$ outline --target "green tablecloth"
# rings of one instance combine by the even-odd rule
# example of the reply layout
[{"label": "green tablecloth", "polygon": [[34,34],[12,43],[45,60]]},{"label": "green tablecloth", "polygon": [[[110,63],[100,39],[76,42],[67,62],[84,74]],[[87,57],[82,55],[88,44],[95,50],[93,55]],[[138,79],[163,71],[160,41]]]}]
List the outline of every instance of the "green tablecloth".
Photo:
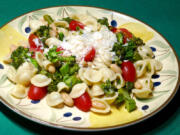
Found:
[{"label": "green tablecloth", "polygon": [[[143,21],[151,26],[165,36],[175,49],[180,58],[180,39],[179,35],[180,25],[180,15],[179,17],[180,9],[180,1],[178,0],[132,0],[26,0],[22,1],[18,0],[0,0],[0,27],[12,19],[29,11],[41,8],[53,6],[64,5],[84,5],[100,7],[106,8],[122,12]],[[180,135],[180,129],[179,127],[180,123],[180,114],[179,99],[179,93],[173,101],[172,101],[170,105],[155,117],[145,122],[140,124],[135,127],[131,127],[123,130],[119,130],[119,133],[124,134],[130,133],[145,134],[149,135],[153,134],[162,135]],[[43,134],[53,134],[52,132],[58,133],[60,134],[65,133],[64,131],[52,129],[34,123],[24,119],[12,112],[0,103],[0,135],[11,134],[24,135],[40,133]]]}]

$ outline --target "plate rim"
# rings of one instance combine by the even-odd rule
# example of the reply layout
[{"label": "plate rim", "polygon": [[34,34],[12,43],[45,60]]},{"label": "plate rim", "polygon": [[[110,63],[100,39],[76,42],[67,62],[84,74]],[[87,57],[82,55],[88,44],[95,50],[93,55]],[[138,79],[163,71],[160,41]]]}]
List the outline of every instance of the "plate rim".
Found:
[{"label": "plate rim", "polygon": [[45,9],[61,7],[78,7],[93,8],[106,10],[108,11],[117,13],[131,18],[138,21],[144,25],[148,26],[150,28],[161,36],[168,44],[172,50],[176,58],[178,65],[179,74],[178,75],[178,80],[176,84],[176,86],[173,91],[169,98],[159,107],[153,111],[149,114],[138,119],[122,124],[120,124],[112,126],[96,128],[92,127],[86,128],[68,126],[56,124],[43,120],[33,117],[30,115],[25,113],[19,109],[15,107],[9,103],[0,96],[0,102],[14,112],[19,115],[33,122],[35,122],[42,125],[58,129],[66,130],[71,131],[93,132],[99,131],[103,131],[119,129],[125,128],[130,126],[135,125],[148,119],[154,116],[158,113],[162,111],[172,100],[177,93],[178,90],[180,85],[180,61],[175,50],[168,40],[159,32],[151,26],[148,24],[138,19],[137,18],[127,14],[119,11],[101,7],[84,5],[60,5],[56,6],[52,6],[41,8],[40,8],[26,12],[10,20],[0,27],[1,30],[5,25],[6,25],[20,17],[33,12]]}]

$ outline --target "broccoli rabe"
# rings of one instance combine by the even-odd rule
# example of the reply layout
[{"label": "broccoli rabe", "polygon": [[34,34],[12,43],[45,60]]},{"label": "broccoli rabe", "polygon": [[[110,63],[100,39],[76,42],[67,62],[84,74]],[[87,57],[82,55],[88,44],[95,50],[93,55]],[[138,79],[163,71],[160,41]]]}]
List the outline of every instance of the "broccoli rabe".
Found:
[{"label": "broccoli rabe", "polygon": [[125,107],[128,111],[129,112],[130,112],[136,109],[136,101],[135,103],[134,99],[131,98],[128,90],[124,88],[120,88],[118,91],[118,95],[119,94],[117,98],[116,99],[115,104],[117,104],[117,105],[125,102]]},{"label": "broccoli rabe", "polygon": [[71,17],[67,17],[65,18],[61,19],[65,21],[69,23],[74,19],[69,18]]},{"label": "broccoli rabe", "polygon": [[48,53],[46,55],[47,59],[53,63],[60,62],[71,62],[75,63],[75,56],[69,56],[67,57],[59,55],[60,53],[61,55],[62,51],[58,51],[57,53],[56,49],[57,51],[57,46],[53,46],[53,47],[49,49]]},{"label": "broccoli rabe", "polygon": [[108,27],[109,29],[109,25],[108,20],[106,17],[101,18],[103,19],[99,19],[96,21],[102,25],[104,25]]},{"label": "broccoli rabe", "polygon": [[25,48],[21,46],[20,45],[17,49],[12,52],[11,57],[12,60],[11,65],[16,69],[23,63],[24,63],[29,56],[28,53],[30,53],[28,48]]},{"label": "broccoli rabe", "polygon": [[34,34],[38,36],[45,45],[46,38],[47,40],[50,36],[50,29],[52,29],[48,26],[40,26],[40,28],[35,31]]},{"label": "broccoli rabe", "polygon": [[27,61],[31,62],[37,69],[40,69],[40,67],[35,59],[30,56],[32,56],[32,52],[29,51],[29,49],[22,46],[19,46],[17,49],[12,52],[11,56],[12,62],[10,63],[15,69],[19,69],[17,68],[22,64]]},{"label": "broccoli rabe", "polygon": [[83,82],[74,75],[71,76],[67,75],[65,76],[64,75],[63,81],[67,84],[65,85],[69,86],[71,89],[75,84]]},{"label": "broccoli rabe", "polygon": [[103,89],[106,96],[111,96],[115,94],[116,89],[113,85],[110,80],[105,81],[107,82],[101,84],[101,88]]},{"label": "broccoli rabe", "polygon": [[137,50],[137,47],[143,45],[144,45],[143,41],[139,38],[134,37],[129,40],[126,44],[127,45],[123,45],[122,38],[123,40],[123,36],[122,33],[117,33],[117,39],[118,43],[117,41],[113,46],[112,51],[115,52],[116,56],[114,60],[112,61],[115,63],[119,65],[121,64],[123,60],[129,60],[133,62],[138,61],[136,60],[140,60],[142,59]]}]

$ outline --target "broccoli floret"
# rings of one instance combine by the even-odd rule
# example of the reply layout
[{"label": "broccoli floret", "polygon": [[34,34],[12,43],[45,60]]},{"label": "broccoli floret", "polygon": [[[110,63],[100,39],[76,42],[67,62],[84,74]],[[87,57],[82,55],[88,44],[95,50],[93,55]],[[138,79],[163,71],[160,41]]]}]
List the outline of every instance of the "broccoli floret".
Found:
[{"label": "broccoli floret", "polygon": [[31,55],[31,53],[30,53],[28,48],[25,48],[21,46],[19,46],[16,50],[12,52],[11,56],[12,62],[10,64],[16,69],[18,69],[19,66],[26,61],[26,59],[30,57]]},{"label": "broccoli floret", "polygon": [[65,18],[61,19],[65,21],[69,23],[74,19],[69,18],[71,17],[67,17]]},{"label": "broccoli floret", "polygon": [[101,84],[101,88],[103,89],[106,96],[113,96],[115,93],[116,89],[112,84],[110,80],[105,81],[107,82]]},{"label": "broccoli floret", "polygon": [[118,94],[119,94],[115,102],[115,104],[119,105],[120,104],[124,102],[125,102],[125,107],[128,111],[129,112],[130,112],[136,109],[136,101],[135,103],[134,99],[131,98],[129,93],[127,89],[123,88],[121,88],[118,90]]},{"label": "broccoli floret", "polygon": [[75,56],[71,56],[65,57],[60,55],[58,55],[62,53],[62,51],[57,52],[56,49],[57,51],[57,47],[55,46],[50,49],[49,50],[47,54],[46,55],[47,59],[53,63],[55,63],[59,61],[62,62],[69,62],[72,63],[70,62],[75,63]]}]

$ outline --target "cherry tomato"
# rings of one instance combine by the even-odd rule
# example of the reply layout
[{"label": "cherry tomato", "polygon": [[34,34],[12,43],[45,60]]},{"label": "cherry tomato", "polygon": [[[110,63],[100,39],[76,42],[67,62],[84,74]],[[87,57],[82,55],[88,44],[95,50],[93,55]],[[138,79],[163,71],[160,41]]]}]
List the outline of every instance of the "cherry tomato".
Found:
[{"label": "cherry tomato", "polygon": [[64,50],[62,47],[58,47],[56,50],[56,52],[58,52]]},{"label": "cherry tomato", "polygon": [[92,105],[91,99],[88,93],[87,92],[83,93],[80,97],[74,99],[74,105],[79,109],[85,112],[89,111]]},{"label": "cherry tomato", "polygon": [[128,61],[126,62],[122,62],[121,67],[122,71],[122,75],[125,81],[134,82],[136,78],[136,71],[134,66],[132,62]]},{"label": "cherry tomato", "polygon": [[119,30],[118,28],[118,32],[122,32],[124,37],[123,38],[123,42],[126,43],[127,41],[127,39],[131,39],[133,37],[132,33],[128,31],[128,30],[124,28],[120,28]]},{"label": "cherry tomato", "polygon": [[70,30],[76,31],[77,27],[82,28],[80,29],[84,29],[84,27],[85,25],[80,22],[73,20],[69,23],[69,26]]},{"label": "cherry tomato", "polygon": [[95,57],[96,51],[94,47],[92,47],[87,53],[84,58],[84,59],[86,62],[93,61],[94,57]]},{"label": "cherry tomato", "polygon": [[38,87],[31,84],[31,85],[28,92],[28,97],[33,100],[39,100],[43,98],[47,93],[47,87]]},{"label": "cherry tomato", "polygon": [[39,36],[33,35],[35,34],[30,34],[28,41],[29,41],[30,47],[31,48],[36,49],[42,47],[43,45],[41,41],[38,37]]},{"label": "cherry tomato", "polygon": [[117,28],[113,27],[111,27],[110,30],[114,33],[118,32],[117,31]]}]

